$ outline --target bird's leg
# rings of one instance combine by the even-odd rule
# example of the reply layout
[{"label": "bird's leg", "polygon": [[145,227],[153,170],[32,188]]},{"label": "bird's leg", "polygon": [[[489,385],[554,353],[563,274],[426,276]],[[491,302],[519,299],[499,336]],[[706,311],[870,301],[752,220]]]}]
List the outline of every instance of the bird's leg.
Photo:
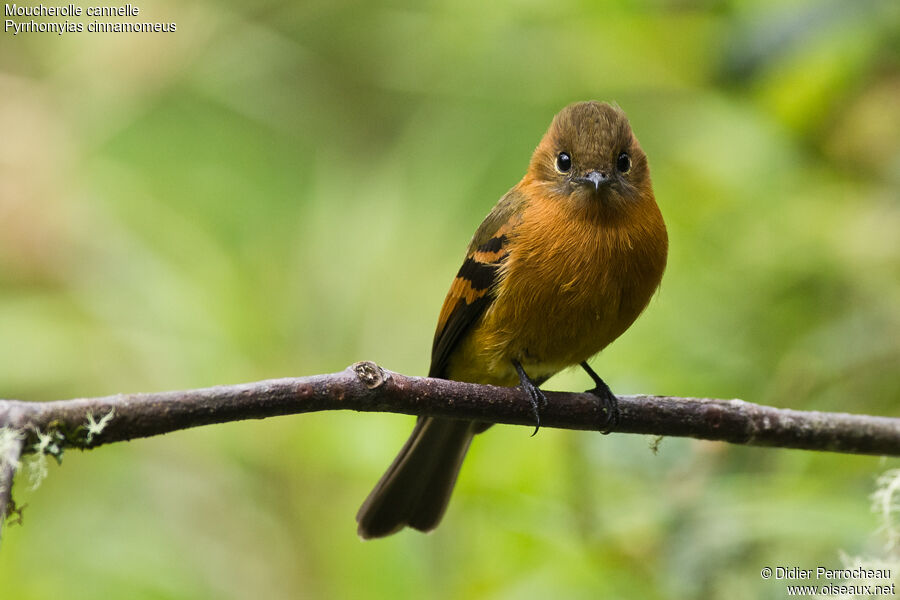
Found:
[{"label": "bird's leg", "polygon": [[532,436],[536,434],[540,427],[540,411],[547,406],[548,400],[544,394],[539,388],[529,377],[518,360],[513,359],[512,363],[518,374],[521,386],[526,393],[529,400],[532,406],[533,413],[535,418],[536,426]]},{"label": "bird's leg", "polygon": [[600,429],[601,433],[607,434],[618,425],[620,416],[618,400],[609,387],[596,373],[588,364],[585,360],[580,365],[594,381],[596,387],[587,391],[600,399],[605,417]]}]

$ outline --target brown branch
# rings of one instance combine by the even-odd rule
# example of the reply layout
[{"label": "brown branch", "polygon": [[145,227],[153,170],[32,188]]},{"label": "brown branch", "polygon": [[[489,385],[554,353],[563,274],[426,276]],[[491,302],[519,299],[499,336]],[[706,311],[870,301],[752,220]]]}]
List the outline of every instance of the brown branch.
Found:
[{"label": "brown branch", "polygon": [[[37,403],[0,399],[0,427],[11,427],[25,434],[25,453],[32,451],[38,432],[54,432],[62,446],[86,449],[109,443],[151,436],[208,424],[330,410],[346,410],[439,416],[506,424],[534,426],[531,406],[519,389],[407,376],[385,370],[372,362],[361,362],[337,373],[182,391],[111,396]],[[900,418],[780,409],[737,400],[636,395],[619,397],[620,417],[616,432],[699,438],[751,445],[876,455],[900,456]],[[600,430],[605,420],[595,396],[587,393],[546,392],[550,403],[541,413],[541,426],[580,430]],[[113,411],[113,415],[100,433],[91,432],[90,421],[96,422]]]},{"label": "brown branch", "polygon": [[[66,447],[89,448],[114,442],[152,436],[202,425],[326,410],[349,410],[439,416],[527,426],[534,426],[531,406],[519,389],[406,376],[384,370],[372,362],[362,362],[337,373],[184,391],[125,395],[35,403],[0,399],[0,428],[7,426],[21,433],[21,452],[34,452],[43,435],[44,451],[59,452]],[[900,418],[777,409],[736,400],[639,395],[619,397],[620,416],[616,432],[688,437],[750,445],[864,454],[900,456]],[[540,414],[543,427],[589,430],[602,430],[605,419],[596,397],[586,393],[547,392],[549,404]],[[4,485],[15,469],[0,471],[0,510],[9,504],[9,485]]]}]

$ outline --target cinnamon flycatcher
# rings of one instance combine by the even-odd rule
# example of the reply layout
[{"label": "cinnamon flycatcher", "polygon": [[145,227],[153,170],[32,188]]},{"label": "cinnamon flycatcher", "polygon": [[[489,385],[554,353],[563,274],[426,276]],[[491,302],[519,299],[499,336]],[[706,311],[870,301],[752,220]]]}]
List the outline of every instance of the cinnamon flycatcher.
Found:
[{"label": "cinnamon flycatcher", "polygon": [[[666,262],[668,242],[665,225],[653,194],[647,159],[620,108],[594,101],[571,104],[557,114],[533,154],[525,177],[500,199],[476,231],[440,312],[433,344],[429,376],[467,382],[522,387],[532,405],[538,425],[540,410],[547,402],[539,386],[558,371],[580,364],[597,384],[593,391],[604,403],[607,415],[616,415],[616,398],[586,362],[622,334],[645,308],[661,280]],[[387,536],[406,526],[423,531],[435,528],[446,510],[461,464],[474,435],[489,428],[487,423],[420,416],[409,439],[357,513],[358,533],[363,539]]]}]

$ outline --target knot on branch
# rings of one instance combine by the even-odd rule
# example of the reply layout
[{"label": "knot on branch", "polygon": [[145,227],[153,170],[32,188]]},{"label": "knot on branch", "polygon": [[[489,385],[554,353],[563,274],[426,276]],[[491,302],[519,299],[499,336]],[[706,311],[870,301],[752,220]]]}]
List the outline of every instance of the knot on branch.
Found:
[{"label": "knot on branch", "polygon": [[358,379],[369,389],[376,389],[385,383],[391,376],[375,363],[370,361],[364,361],[353,364],[352,368],[356,374]]}]

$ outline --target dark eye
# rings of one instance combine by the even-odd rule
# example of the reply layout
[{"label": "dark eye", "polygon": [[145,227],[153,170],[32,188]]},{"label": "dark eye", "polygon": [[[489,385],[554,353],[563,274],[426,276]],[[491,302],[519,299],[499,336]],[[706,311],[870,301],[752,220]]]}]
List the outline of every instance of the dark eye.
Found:
[{"label": "dark eye", "polygon": [[571,169],[572,165],[571,158],[569,154],[565,152],[560,152],[557,157],[556,162],[556,167],[559,172],[563,173],[567,172]]},{"label": "dark eye", "polygon": [[616,166],[617,170],[622,173],[626,173],[630,170],[632,165],[631,160],[628,154],[623,152],[619,155],[617,159]]}]

